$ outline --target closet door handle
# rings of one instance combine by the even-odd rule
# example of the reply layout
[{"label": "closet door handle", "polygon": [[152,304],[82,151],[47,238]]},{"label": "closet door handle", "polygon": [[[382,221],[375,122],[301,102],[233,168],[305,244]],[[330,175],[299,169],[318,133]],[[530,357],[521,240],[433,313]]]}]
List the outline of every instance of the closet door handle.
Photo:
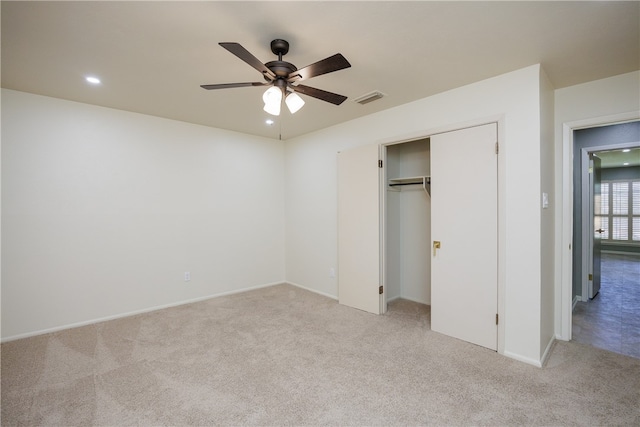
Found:
[{"label": "closet door handle", "polygon": [[439,241],[433,241],[433,254],[434,258],[436,256],[436,252],[441,246],[441,242]]}]

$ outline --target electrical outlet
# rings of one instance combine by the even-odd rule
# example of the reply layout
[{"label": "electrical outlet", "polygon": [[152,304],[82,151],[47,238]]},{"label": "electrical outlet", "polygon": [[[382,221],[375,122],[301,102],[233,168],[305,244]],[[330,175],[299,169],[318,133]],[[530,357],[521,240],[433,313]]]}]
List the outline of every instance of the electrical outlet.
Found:
[{"label": "electrical outlet", "polygon": [[190,272],[185,272],[184,275],[184,281],[187,282],[191,280]]}]

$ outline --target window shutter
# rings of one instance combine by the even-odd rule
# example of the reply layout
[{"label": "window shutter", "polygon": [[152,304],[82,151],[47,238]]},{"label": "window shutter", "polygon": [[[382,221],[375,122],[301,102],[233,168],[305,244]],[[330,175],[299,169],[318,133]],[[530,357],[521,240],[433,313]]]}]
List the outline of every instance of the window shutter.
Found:
[{"label": "window shutter", "polygon": [[618,181],[603,181],[601,185],[601,197],[599,205],[595,206],[597,210],[594,214],[600,218],[601,227],[604,231],[600,236],[602,240],[613,242],[640,242],[640,180],[622,180]]}]

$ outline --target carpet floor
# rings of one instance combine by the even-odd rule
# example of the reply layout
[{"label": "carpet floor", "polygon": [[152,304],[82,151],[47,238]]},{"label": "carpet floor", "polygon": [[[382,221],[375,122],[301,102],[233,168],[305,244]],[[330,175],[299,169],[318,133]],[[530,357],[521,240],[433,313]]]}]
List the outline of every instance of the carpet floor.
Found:
[{"label": "carpet floor", "polygon": [[281,285],[1,344],[1,425],[89,426],[162,425],[354,426],[481,425],[563,425],[640,426],[640,360],[574,342],[556,342],[546,366],[538,369],[477,346],[430,331],[428,306],[401,300],[394,301],[386,315],[376,316],[339,305],[336,301],[289,285]]}]

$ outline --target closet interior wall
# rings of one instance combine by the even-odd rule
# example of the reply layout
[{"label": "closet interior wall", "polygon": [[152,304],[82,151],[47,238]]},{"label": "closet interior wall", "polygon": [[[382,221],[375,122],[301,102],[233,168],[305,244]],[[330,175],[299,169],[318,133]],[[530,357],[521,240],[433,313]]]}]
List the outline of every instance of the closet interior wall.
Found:
[{"label": "closet interior wall", "polygon": [[430,249],[431,245],[430,218],[431,204],[430,197],[421,182],[408,185],[388,185],[399,179],[425,177],[430,176],[430,148],[429,139],[419,140],[384,146],[386,152],[385,159],[386,165],[384,169],[386,176],[384,217],[385,221],[385,285],[387,302],[400,298],[427,304],[431,303],[431,264]]}]

